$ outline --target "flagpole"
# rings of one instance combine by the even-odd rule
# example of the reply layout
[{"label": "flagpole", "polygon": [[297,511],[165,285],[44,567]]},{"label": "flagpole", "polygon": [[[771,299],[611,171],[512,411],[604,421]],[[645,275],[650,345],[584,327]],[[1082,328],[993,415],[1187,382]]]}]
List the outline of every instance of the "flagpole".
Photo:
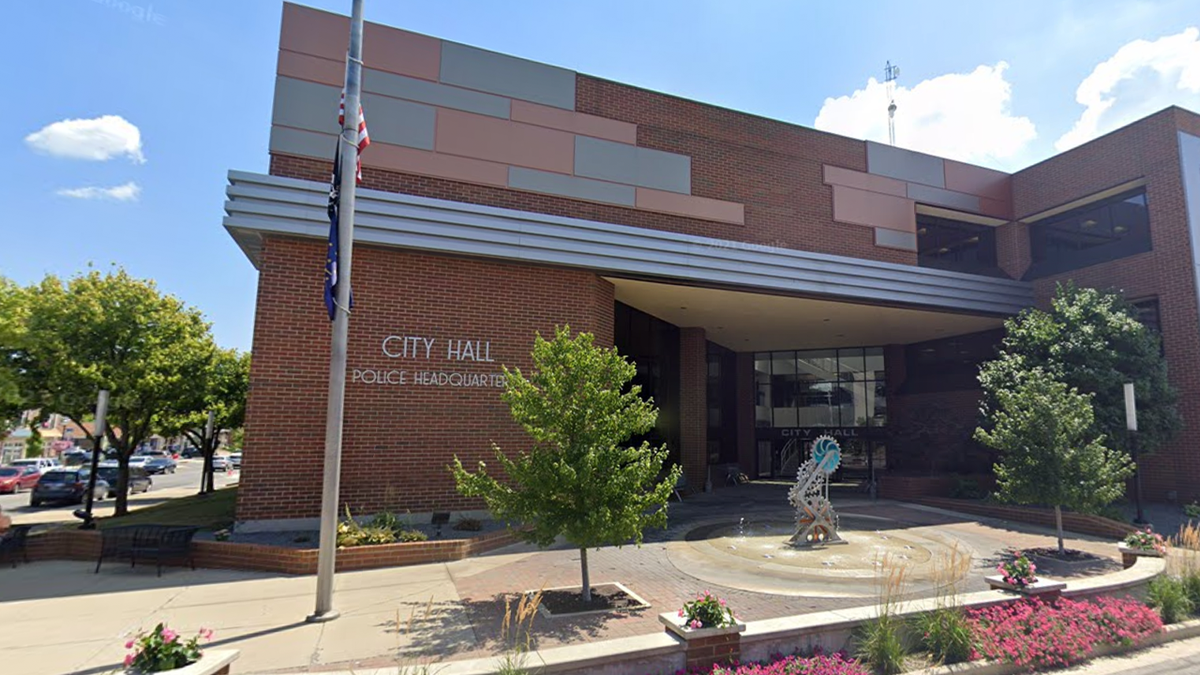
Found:
[{"label": "flagpole", "polygon": [[310,622],[322,622],[336,619],[339,613],[333,609],[332,600],[335,565],[339,488],[350,303],[351,299],[351,261],[352,257],[360,96],[363,23],[363,0],[353,0],[349,49],[345,86],[345,112],[337,160],[342,168],[339,188],[336,305],[337,309],[333,323],[326,428],[324,470],[319,542],[317,590],[315,612],[306,619]]}]

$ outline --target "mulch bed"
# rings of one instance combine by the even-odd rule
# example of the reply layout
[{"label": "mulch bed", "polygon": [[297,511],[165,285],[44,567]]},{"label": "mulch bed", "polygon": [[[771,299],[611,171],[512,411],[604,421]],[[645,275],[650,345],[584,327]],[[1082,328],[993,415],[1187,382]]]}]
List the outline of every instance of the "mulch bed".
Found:
[{"label": "mulch bed", "polygon": [[591,602],[584,603],[581,593],[582,587],[547,590],[542,592],[541,607],[549,616],[556,617],[579,614],[618,611],[628,611],[644,608],[648,606],[639,598],[629,593],[615,584],[601,584],[591,586]]},{"label": "mulch bed", "polygon": [[1103,560],[1106,559],[1098,555],[1075,549],[1065,549],[1061,555],[1056,547],[1044,547],[1025,550],[1026,554],[1068,563]]}]

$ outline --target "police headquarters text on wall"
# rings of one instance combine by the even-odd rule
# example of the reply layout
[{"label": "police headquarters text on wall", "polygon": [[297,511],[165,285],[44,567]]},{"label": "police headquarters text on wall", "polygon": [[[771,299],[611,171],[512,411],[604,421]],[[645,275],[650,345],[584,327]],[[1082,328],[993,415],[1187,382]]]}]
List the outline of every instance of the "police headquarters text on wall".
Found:
[{"label": "police headquarters text on wall", "polygon": [[[452,362],[495,363],[491,355],[490,341],[466,339],[445,339],[433,337],[405,335],[389,335],[382,340],[381,351],[386,358],[422,361],[444,360]],[[354,368],[351,373],[351,382],[370,385],[382,385],[403,386],[409,385],[500,388],[504,386],[505,378],[503,372],[475,372],[450,370],[366,369]]]}]

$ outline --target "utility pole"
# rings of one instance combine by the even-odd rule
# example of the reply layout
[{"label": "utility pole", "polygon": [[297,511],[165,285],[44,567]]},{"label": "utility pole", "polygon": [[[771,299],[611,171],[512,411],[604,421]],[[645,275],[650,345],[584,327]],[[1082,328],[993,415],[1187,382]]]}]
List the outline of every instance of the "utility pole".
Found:
[{"label": "utility pole", "polygon": [[349,48],[346,71],[344,117],[337,159],[342,169],[339,200],[336,314],[333,322],[326,429],[324,470],[319,542],[317,590],[315,612],[306,618],[310,622],[323,622],[335,619],[340,615],[333,609],[332,600],[336,550],[337,518],[347,358],[349,311],[351,300],[351,275],[361,81],[363,20],[363,0],[353,0]]}]

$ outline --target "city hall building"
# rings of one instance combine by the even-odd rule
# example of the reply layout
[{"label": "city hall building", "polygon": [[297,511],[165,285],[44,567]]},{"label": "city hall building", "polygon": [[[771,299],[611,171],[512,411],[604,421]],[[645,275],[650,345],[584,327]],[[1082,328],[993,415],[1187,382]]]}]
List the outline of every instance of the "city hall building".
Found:
[{"label": "city hall building", "polygon": [[[842,440],[849,480],[875,466],[885,495],[893,477],[987,473],[994,459],[971,440],[978,409],[977,365],[994,355],[1005,317],[1048,301],[1060,281],[1122,290],[1160,334],[1186,427],[1142,469],[1148,499],[1187,501],[1200,497],[1200,258],[1200,115],[1173,107],[1013,174],[746,114],[399,29],[367,23],[364,41],[364,105],[371,135],[358,194],[341,496],[354,513],[468,511],[482,506],[457,494],[447,467],[456,455],[468,465],[531,445],[502,402],[502,366],[529,368],[533,339],[563,325],[593,334],[637,363],[637,382],[661,410],[650,440],[665,443],[693,489],[722,488],[733,474],[790,478],[813,437],[829,433]],[[246,444],[237,515],[246,524],[283,527],[319,515],[330,336],[322,295],[327,196],[349,24],[347,17],[287,3],[283,9],[267,174],[230,171],[224,225],[259,273]]]}]

